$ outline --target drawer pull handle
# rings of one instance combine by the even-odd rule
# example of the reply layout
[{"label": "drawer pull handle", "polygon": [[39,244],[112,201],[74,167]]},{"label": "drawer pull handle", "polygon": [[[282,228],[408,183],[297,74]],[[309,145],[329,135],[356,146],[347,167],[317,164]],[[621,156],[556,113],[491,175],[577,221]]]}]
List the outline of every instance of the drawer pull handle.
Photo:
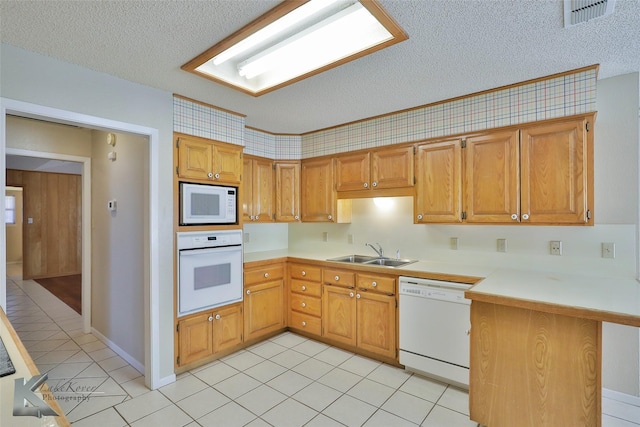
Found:
[{"label": "drawer pull handle", "polygon": [[306,276],[306,271],[303,270],[301,273],[302,276]]},{"label": "drawer pull handle", "polygon": [[368,183],[364,183],[364,188],[368,188]]},{"label": "drawer pull handle", "polygon": [[328,220],[332,220],[333,219],[332,215],[328,215]]},{"label": "drawer pull handle", "polygon": [[304,328],[306,325],[306,321],[302,321],[301,324]]},{"label": "drawer pull handle", "polygon": [[306,287],[304,284],[302,287],[301,285],[301,290],[304,291],[306,291]]},{"label": "drawer pull handle", "polygon": [[212,178],[213,177],[213,173],[209,172],[207,176],[209,177],[207,178]]},{"label": "drawer pull handle", "polygon": [[220,175],[221,174],[217,173],[214,175],[215,179],[219,179],[220,177]]},{"label": "drawer pull handle", "polygon": [[246,290],[246,294],[249,295],[250,295],[251,291],[252,290]]},{"label": "drawer pull handle", "polygon": [[527,220],[529,219],[529,215],[527,214],[523,214],[522,217],[523,220]]},{"label": "drawer pull handle", "polygon": [[372,284],[373,287],[377,287],[377,282],[375,281],[373,281]]},{"label": "drawer pull handle", "polygon": [[299,220],[299,218],[300,220],[299,215],[295,215],[294,219],[297,220]]},{"label": "drawer pull handle", "polygon": [[360,293],[359,295],[358,293],[356,296],[357,299],[360,299],[361,297]]},{"label": "drawer pull handle", "polygon": [[220,320],[221,318],[220,314],[216,314],[215,318],[216,320]]},{"label": "drawer pull handle", "polygon": [[335,281],[339,281],[340,279],[340,278],[337,274],[334,278]]},{"label": "drawer pull handle", "polygon": [[375,180],[372,184],[373,187],[377,187],[377,183]]},{"label": "drawer pull handle", "polygon": [[213,320],[213,316],[209,316],[208,319],[209,322],[212,322]]},{"label": "drawer pull handle", "polygon": [[354,297],[354,293],[352,292],[350,292],[349,295],[350,297]]},{"label": "drawer pull handle", "polygon": [[424,215],[421,214],[417,215],[417,219],[420,220],[424,219],[423,218],[423,216]]},{"label": "drawer pull handle", "polygon": [[267,272],[268,273],[264,273],[264,277],[267,278],[269,277],[269,273]]},{"label": "drawer pull handle", "polygon": [[518,215],[516,214],[512,214],[511,217],[512,220],[516,220],[518,219]]},{"label": "drawer pull handle", "polygon": [[302,302],[301,305],[303,308],[306,307],[306,303]]}]

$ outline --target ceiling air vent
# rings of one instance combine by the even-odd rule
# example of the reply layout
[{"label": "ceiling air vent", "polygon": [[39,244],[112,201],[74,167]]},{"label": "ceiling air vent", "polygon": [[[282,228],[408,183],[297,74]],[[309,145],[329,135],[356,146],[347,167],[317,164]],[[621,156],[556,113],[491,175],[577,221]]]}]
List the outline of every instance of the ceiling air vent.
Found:
[{"label": "ceiling air vent", "polygon": [[565,28],[597,18],[612,14],[614,10],[615,0],[564,0],[564,14]]}]

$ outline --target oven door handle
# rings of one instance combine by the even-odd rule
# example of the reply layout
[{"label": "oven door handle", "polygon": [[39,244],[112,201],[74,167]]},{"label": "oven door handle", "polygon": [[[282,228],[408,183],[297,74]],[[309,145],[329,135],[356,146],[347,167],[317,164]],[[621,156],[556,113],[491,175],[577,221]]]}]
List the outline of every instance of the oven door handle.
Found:
[{"label": "oven door handle", "polygon": [[229,245],[227,246],[208,247],[202,248],[188,248],[178,250],[180,256],[192,256],[205,254],[210,253],[227,252],[237,250],[241,251],[242,245]]}]

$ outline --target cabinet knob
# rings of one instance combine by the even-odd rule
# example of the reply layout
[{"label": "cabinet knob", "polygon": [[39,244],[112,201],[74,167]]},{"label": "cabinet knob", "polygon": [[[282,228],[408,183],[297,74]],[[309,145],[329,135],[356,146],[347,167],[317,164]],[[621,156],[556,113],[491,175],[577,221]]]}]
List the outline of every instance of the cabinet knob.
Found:
[{"label": "cabinet knob", "polygon": [[304,328],[306,325],[306,321],[302,321],[301,324]]},{"label": "cabinet knob", "polygon": [[364,188],[368,188],[368,183],[364,183]]},{"label": "cabinet knob", "polygon": [[302,308],[306,307],[306,303],[302,302],[301,305],[301,307],[304,307]]},{"label": "cabinet knob", "polygon": [[527,214],[523,214],[522,217],[523,220],[527,220],[529,219],[529,215]]},{"label": "cabinet knob", "polygon": [[511,217],[512,220],[516,220],[518,219],[518,215],[516,214],[512,214]]},{"label": "cabinet knob", "polygon": [[328,219],[331,220],[333,219],[332,215],[328,215]]},{"label": "cabinet knob", "polygon": [[259,220],[259,215],[256,215],[255,218],[256,221]]},{"label": "cabinet knob", "polygon": [[209,316],[208,319],[209,322],[212,322],[213,320],[213,316]]},{"label": "cabinet knob", "polygon": [[420,220],[424,219],[423,218],[423,216],[424,215],[421,214],[417,215],[417,219]]},{"label": "cabinet knob", "polygon": [[295,215],[294,219],[297,220],[299,220],[299,215]]},{"label": "cabinet knob", "polygon": [[207,174],[208,178],[212,178],[213,177],[213,173],[210,172]]},{"label": "cabinet knob", "polygon": [[250,295],[251,291],[250,290],[246,290],[246,294],[249,295]]},{"label": "cabinet knob", "polygon": [[221,174],[217,173],[214,175],[215,179],[219,179],[220,177],[220,175]]},{"label": "cabinet knob", "polygon": [[302,276],[306,276],[306,271],[303,270],[301,273]]},{"label": "cabinet knob", "polygon": [[340,278],[337,274],[334,278],[335,281],[339,281],[340,279]]},{"label": "cabinet knob", "polygon": [[356,298],[359,299],[361,298],[361,295],[360,294],[356,294]]},{"label": "cabinet knob", "polygon": [[301,290],[304,291],[306,291],[306,287],[304,284],[302,287],[301,285]]},{"label": "cabinet knob", "polygon": [[220,320],[221,318],[220,314],[216,314],[215,318],[216,320]]},{"label": "cabinet knob", "polygon": [[252,216],[251,214],[250,219],[252,222],[255,218],[255,216],[253,215]]},{"label": "cabinet knob", "polygon": [[269,273],[267,271],[265,274],[264,272],[264,277],[267,278],[269,277]]},{"label": "cabinet knob", "polygon": [[377,183],[375,180],[372,184],[373,187],[377,187]]},{"label": "cabinet knob", "polygon": [[350,292],[349,295],[350,297],[354,297],[354,293],[352,292]]},{"label": "cabinet knob", "polygon": [[377,287],[377,282],[375,281],[372,282],[372,287]]}]

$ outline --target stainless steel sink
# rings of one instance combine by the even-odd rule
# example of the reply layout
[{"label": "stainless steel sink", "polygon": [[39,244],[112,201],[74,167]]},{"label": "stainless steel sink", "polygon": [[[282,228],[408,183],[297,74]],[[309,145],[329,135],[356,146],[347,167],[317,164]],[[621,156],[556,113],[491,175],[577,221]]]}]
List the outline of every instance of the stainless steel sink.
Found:
[{"label": "stainless steel sink", "polygon": [[328,259],[328,261],[342,262],[351,263],[365,263],[376,259],[378,258],[373,256],[355,255],[347,255],[349,256],[344,256],[336,258]]},{"label": "stainless steel sink", "polygon": [[410,264],[416,262],[416,260],[399,259],[383,258],[378,258],[371,261],[366,262],[363,264],[372,265],[377,265],[391,267],[399,267]]},{"label": "stainless steel sink", "polygon": [[368,265],[374,265],[390,267],[399,267],[410,264],[416,262],[416,260],[402,259],[395,259],[383,257],[382,258],[373,256],[355,255],[350,255],[329,259],[327,260],[329,261],[361,264]]}]

